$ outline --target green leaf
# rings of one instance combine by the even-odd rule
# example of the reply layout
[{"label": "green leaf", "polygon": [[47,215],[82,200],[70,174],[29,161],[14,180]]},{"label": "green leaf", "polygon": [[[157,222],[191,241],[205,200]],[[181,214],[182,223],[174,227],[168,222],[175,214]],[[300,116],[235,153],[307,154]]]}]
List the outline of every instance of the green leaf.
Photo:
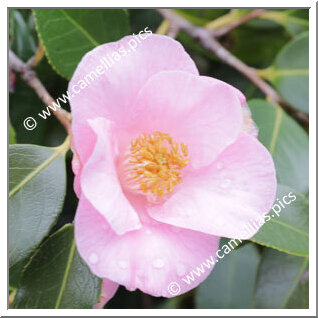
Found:
[{"label": "green leaf", "polygon": [[9,123],[9,144],[15,144],[16,142],[15,131],[10,122]]},{"label": "green leaf", "polygon": [[230,49],[233,54],[241,60],[250,65],[255,65],[255,67],[265,67],[272,64],[279,52],[290,39],[290,37],[284,28],[282,27],[275,28],[275,32],[270,28],[254,28],[243,26],[233,30],[230,35],[231,41],[231,45]]},{"label": "green leaf", "polygon": [[309,36],[307,32],[301,34],[283,48],[278,55],[273,65],[267,69],[259,71],[259,74],[264,78],[272,82],[278,91],[287,102],[292,106],[308,114],[309,110],[309,72],[308,68],[309,62]]},{"label": "green leaf", "polygon": [[233,250],[222,259],[219,260],[209,277],[197,288],[196,301],[197,308],[252,308],[253,291],[257,269],[260,259],[257,249],[253,244],[247,244],[236,250]]},{"label": "green leaf", "polygon": [[21,274],[21,270],[32,253],[47,234],[54,224],[62,208],[65,195],[66,183],[66,177],[64,157],[65,153],[68,148],[68,143],[66,143],[56,148],[49,148],[31,145],[22,145],[18,144],[9,146],[9,248],[10,286],[17,286]]},{"label": "green leaf", "polygon": [[97,46],[105,43],[115,41],[128,34],[129,34],[129,23],[127,13],[124,9],[34,9],[35,20],[38,33],[45,49],[46,54],[49,61],[56,71],[63,76],[69,79],[72,75],[77,65],[85,53]]},{"label": "green leaf", "polygon": [[70,308],[74,309],[83,308],[92,308],[99,298],[101,287],[101,279],[93,275],[78,253],[76,248],[74,236],[74,230],[72,225],[66,225],[51,236],[43,243],[27,265],[24,272],[20,287],[15,297],[12,308],[41,308],[45,309]]},{"label": "green leaf", "polygon": [[[309,252],[309,204],[308,200],[305,196],[286,186],[278,185],[277,199],[280,200],[275,202],[272,209],[268,214],[266,218],[266,222],[259,231],[251,240],[256,243],[274,248],[284,252],[300,256],[308,256]],[[279,203],[283,204],[284,208],[283,209]],[[288,203],[287,205],[284,200]]]},{"label": "green leaf", "polygon": [[297,286],[292,294],[289,299],[287,304],[286,304],[285,308],[296,309],[308,309],[309,307],[309,281],[308,276],[306,272],[308,273],[308,268],[302,276]]},{"label": "green leaf", "polygon": [[273,105],[263,100],[257,100],[255,99],[248,102],[252,112],[252,116],[259,129],[259,139],[268,149],[272,155],[275,163],[278,183],[288,186],[303,194],[307,194],[309,189],[309,149],[308,136],[304,130],[289,116],[284,112],[280,106]]},{"label": "green leaf", "polygon": [[32,35],[32,31],[29,25],[25,22],[23,17],[19,10],[14,9],[10,9],[9,13],[10,21],[10,47],[22,60],[26,61],[33,55],[36,50],[35,40]]},{"label": "green leaf", "polygon": [[132,31],[136,34],[143,30],[147,27],[151,30],[156,31],[163,19],[161,15],[154,9],[129,9],[128,12],[129,12],[129,16],[131,23],[130,23]]},{"label": "green leaf", "polygon": [[272,309],[277,308],[283,308],[287,307],[292,295],[296,290],[302,275],[307,267],[308,259],[282,253],[268,248],[264,250],[257,278],[255,288],[255,293],[254,304],[256,308],[268,308]]}]

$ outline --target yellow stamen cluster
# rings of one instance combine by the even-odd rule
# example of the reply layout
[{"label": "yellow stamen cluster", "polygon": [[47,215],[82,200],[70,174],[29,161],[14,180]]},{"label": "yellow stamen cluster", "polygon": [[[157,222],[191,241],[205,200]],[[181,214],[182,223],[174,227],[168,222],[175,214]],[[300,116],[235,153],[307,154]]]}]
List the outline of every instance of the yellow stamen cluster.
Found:
[{"label": "yellow stamen cluster", "polygon": [[137,190],[155,197],[162,197],[169,193],[172,193],[176,185],[181,182],[181,169],[187,166],[189,161],[188,157],[188,147],[183,143],[178,143],[174,142],[169,134],[160,132],[156,132],[149,135],[143,134],[131,142],[130,151],[128,157],[127,167],[128,177],[127,181],[130,185],[134,185]]}]

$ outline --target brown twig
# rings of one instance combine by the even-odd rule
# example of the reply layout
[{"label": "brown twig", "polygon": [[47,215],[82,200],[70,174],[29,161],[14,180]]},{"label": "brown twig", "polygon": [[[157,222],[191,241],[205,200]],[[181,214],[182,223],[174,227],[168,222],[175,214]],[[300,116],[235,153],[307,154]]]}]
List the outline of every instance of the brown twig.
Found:
[{"label": "brown twig", "polygon": [[283,99],[269,84],[259,77],[254,68],[250,67],[234,56],[220,44],[210,32],[210,31],[204,28],[192,25],[189,21],[168,9],[158,9],[158,11],[162,16],[180,29],[199,41],[203,47],[215,54],[219,59],[232,67],[244,75],[267,96],[270,102],[275,103],[279,103],[301,121],[308,124],[309,120],[307,115],[300,112],[294,109],[286,103]]},{"label": "brown twig", "polygon": [[219,37],[223,36],[232,30],[245,23],[263,14],[263,13],[267,11],[264,9],[255,9],[243,16],[234,21],[226,26],[223,27],[215,30],[212,30],[212,33],[214,37]]},{"label": "brown twig", "polygon": [[[21,60],[10,50],[9,53],[9,67],[14,71],[20,74],[21,78],[32,88],[43,102],[47,105],[51,105],[55,101],[48,92],[37,76],[35,72],[31,67],[32,62],[30,63],[25,63]],[[68,134],[71,130],[71,126],[70,119],[71,118],[70,113],[61,108],[60,108],[53,112],[55,116],[65,128]]]}]

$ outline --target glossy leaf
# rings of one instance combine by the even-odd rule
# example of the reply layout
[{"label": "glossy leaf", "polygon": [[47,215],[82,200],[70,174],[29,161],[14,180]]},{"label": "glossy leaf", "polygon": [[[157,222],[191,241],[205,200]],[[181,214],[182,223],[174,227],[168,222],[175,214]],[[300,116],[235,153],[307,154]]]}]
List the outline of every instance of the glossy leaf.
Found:
[{"label": "glossy leaf", "polygon": [[308,199],[302,194],[288,187],[280,185],[277,192],[277,199],[274,204],[272,209],[266,218],[266,222],[259,231],[251,240],[256,243],[274,248],[284,252],[301,256],[308,256],[309,252],[309,206]]},{"label": "glossy leaf", "polygon": [[297,286],[292,294],[289,299],[285,307],[285,308],[296,309],[308,309],[309,307],[309,283],[308,268],[302,275]]},{"label": "glossy leaf", "polygon": [[256,248],[253,244],[246,244],[238,249],[230,251],[224,258],[219,260],[209,277],[197,288],[196,299],[196,308],[252,308],[253,291],[257,269],[260,259],[260,257]]},{"label": "glossy leaf", "polygon": [[48,60],[58,73],[69,79],[72,75],[77,65],[84,54],[99,45],[109,42],[115,41],[128,34],[129,34],[129,26],[127,12],[122,9],[35,9],[34,11],[36,24],[39,36],[43,43]]},{"label": "glossy leaf", "polygon": [[40,247],[26,267],[21,283],[21,285],[15,297],[12,308],[42,308],[46,309],[69,308],[75,309],[80,308],[92,308],[94,304],[98,302],[101,286],[101,280],[92,274],[87,266],[78,253],[76,248],[74,236],[74,230],[72,225],[66,225],[47,239]]},{"label": "glossy leaf", "polygon": [[283,111],[281,107],[273,105],[263,100],[250,100],[248,103],[251,109],[253,118],[259,129],[259,140],[268,148],[272,155],[275,163],[277,178],[279,183],[288,186],[301,193],[307,194],[309,189],[309,147],[308,136],[304,130],[289,116]]},{"label": "glossy leaf", "polygon": [[272,82],[284,99],[292,106],[304,112],[309,113],[309,72],[308,68],[309,62],[309,40],[308,31],[298,36],[291,42],[286,45],[279,53],[274,63],[270,68],[260,71],[259,75]]},{"label": "glossy leaf", "polygon": [[17,286],[22,268],[34,250],[48,233],[56,221],[56,219],[62,208],[65,194],[66,181],[64,155],[67,148],[65,144],[56,148],[49,148],[31,145],[23,145],[18,144],[9,146],[9,249],[10,285]]},{"label": "glossy leaf", "polygon": [[275,28],[275,31],[269,28],[253,28],[244,26],[233,30],[230,34],[231,42],[231,52],[237,57],[249,65],[252,65],[266,67],[272,64],[280,51],[289,41],[290,37],[284,28],[282,27]]},{"label": "glossy leaf", "polygon": [[308,262],[308,258],[299,257],[283,253],[267,248],[264,252],[258,273],[255,288],[255,293],[254,304],[256,308],[268,308],[272,309],[277,308],[283,308],[287,307],[292,295],[296,290],[302,276],[307,267]]}]

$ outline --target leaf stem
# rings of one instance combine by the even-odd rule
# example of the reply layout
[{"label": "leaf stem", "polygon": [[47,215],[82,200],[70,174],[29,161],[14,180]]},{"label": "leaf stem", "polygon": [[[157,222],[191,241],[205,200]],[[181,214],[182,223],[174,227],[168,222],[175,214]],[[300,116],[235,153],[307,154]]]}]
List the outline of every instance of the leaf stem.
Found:
[{"label": "leaf stem", "polygon": [[43,58],[44,56],[44,49],[42,44],[40,40],[36,53],[35,51],[35,53],[26,63],[29,67],[34,68],[38,65]]},{"label": "leaf stem", "polygon": [[307,69],[276,69],[275,67],[271,66],[265,69],[256,70],[257,74],[264,79],[271,81],[280,76],[291,76],[306,75],[309,73]]},{"label": "leaf stem", "polygon": [[166,35],[168,32],[170,26],[170,22],[168,20],[164,19],[157,29],[156,32],[156,34]]}]

